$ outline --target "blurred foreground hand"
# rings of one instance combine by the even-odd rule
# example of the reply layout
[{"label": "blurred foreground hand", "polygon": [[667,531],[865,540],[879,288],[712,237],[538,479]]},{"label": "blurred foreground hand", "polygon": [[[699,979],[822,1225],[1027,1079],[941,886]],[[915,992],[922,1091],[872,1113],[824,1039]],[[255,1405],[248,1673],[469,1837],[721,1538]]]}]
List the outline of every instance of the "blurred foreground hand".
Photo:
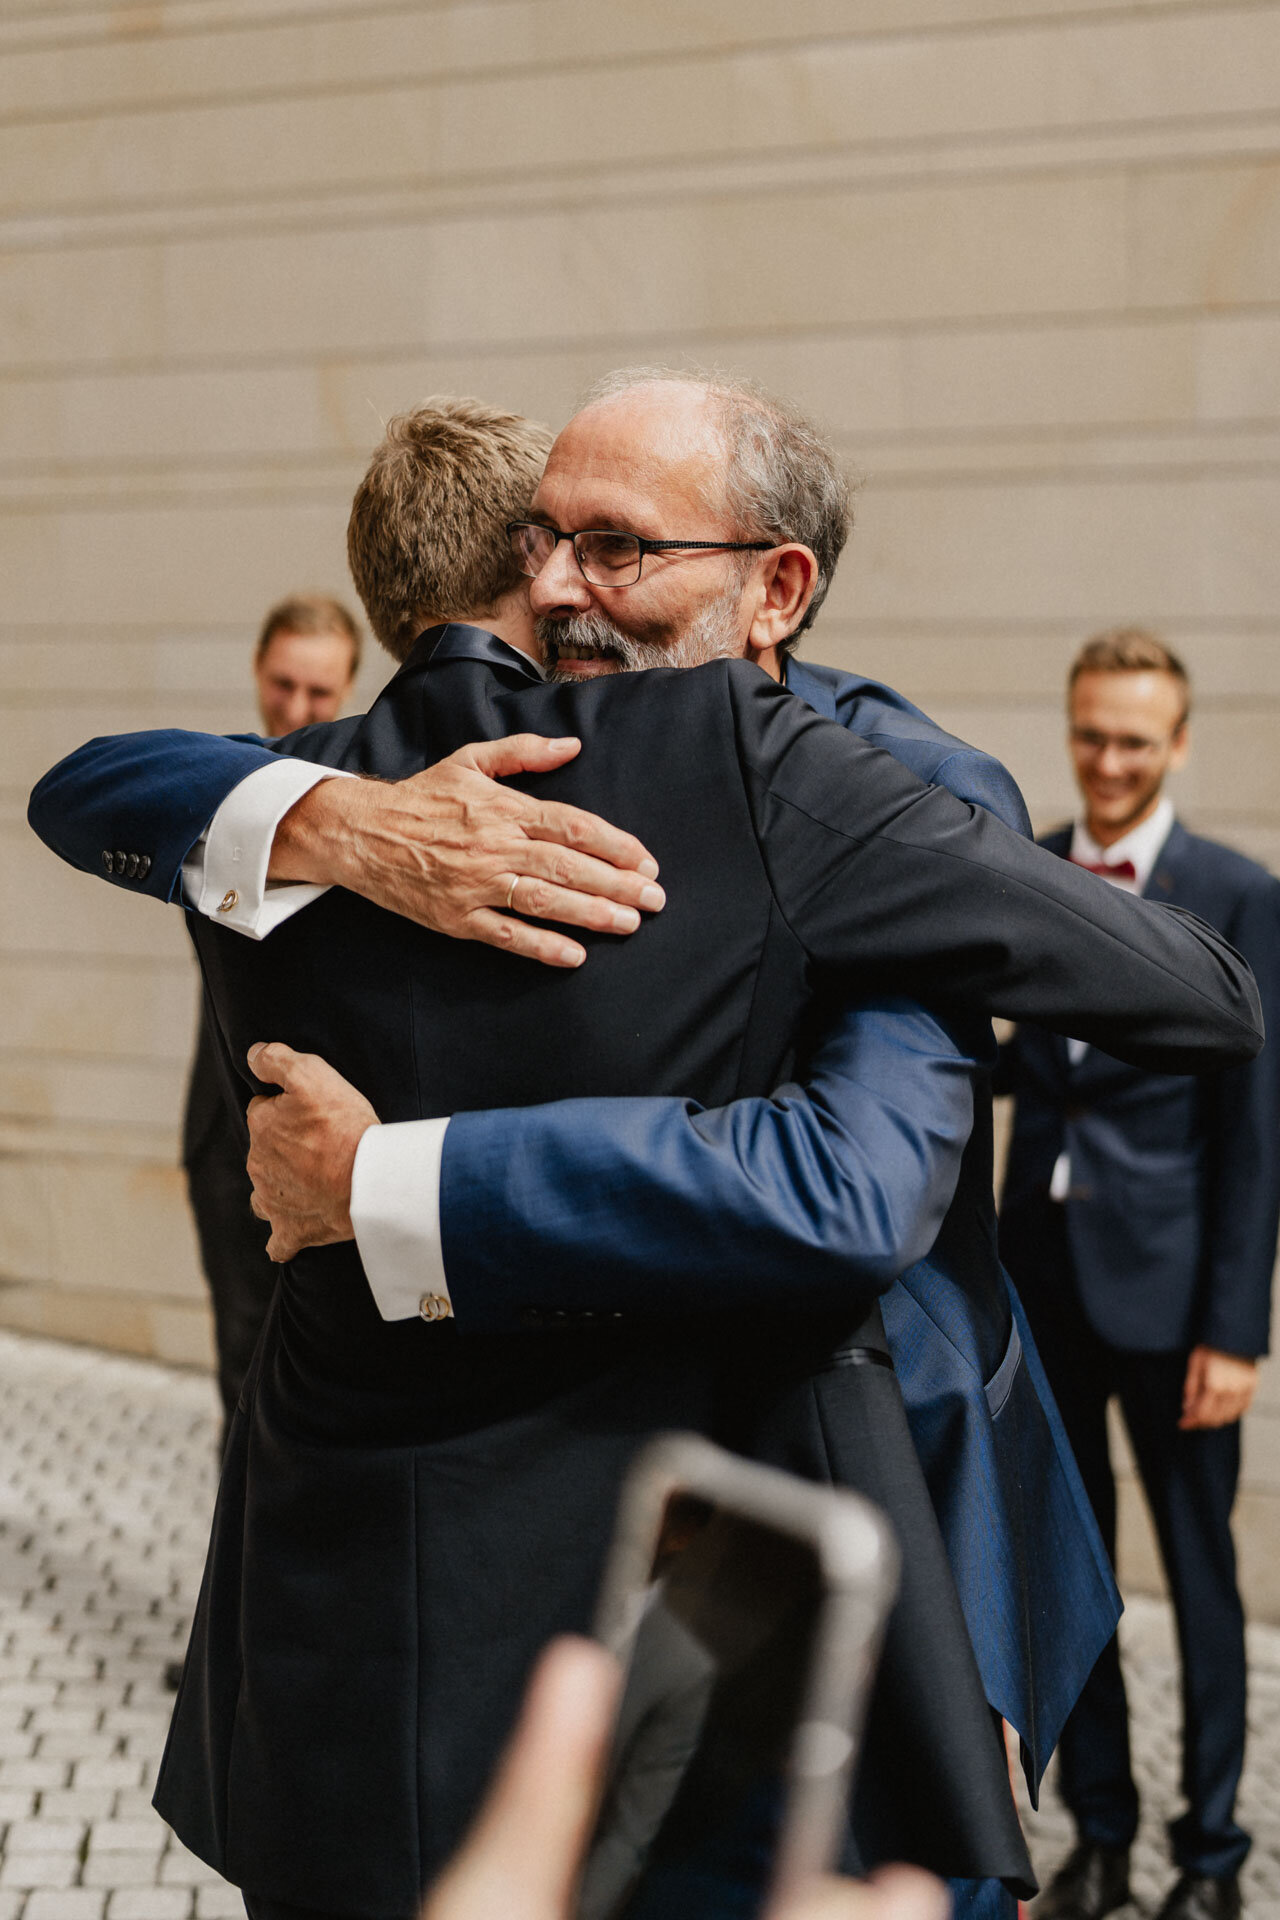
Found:
[{"label": "blurred foreground hand", "polygon": [[[618,1676],[615,1662],[599,1647],[585,1640],[561,1639],[547,1648],[531,1680],[520,1721],[487,1799],[466,1842],[428,1896],[422,1920],[572,1920],[577,1873],[590,1833],[607,1756]],[[768,1920],[947,1920],[951,1905],[942,1884],[918,1869],[893,1866],[862,1883],[825,1877],[772,1911]]]}]

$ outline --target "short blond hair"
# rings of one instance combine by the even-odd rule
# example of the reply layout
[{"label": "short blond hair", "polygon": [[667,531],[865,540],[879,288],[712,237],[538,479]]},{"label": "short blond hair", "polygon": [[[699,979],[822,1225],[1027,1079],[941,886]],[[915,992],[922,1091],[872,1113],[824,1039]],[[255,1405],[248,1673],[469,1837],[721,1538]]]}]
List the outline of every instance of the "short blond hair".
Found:
[{"label": "short blond hair", "polygon": [[1152,631],[1135,626],[1123,626],[1105,631],[1086,642],[1073,661],[1068,678],[1068,699],[1081,674],[1153,671],[1165,673],[1178,684],[1182,699],[1182,714],[1177,724],[1180,729],[1189,717],[1191,708],[1191,685],[1188,672],[1179,657]]},{"label": "short blond hair", "polygon": [[333,635],[346,638],[351,646],[350,676],[354,678],[360,666],[362,637],[359,625],[347,607],[334,597],[317,593],[297,593],[277,602],[266,614],[256,643],[254,663],[260,663],[276,634],[287,632],[304,636]]},{"label": "short blond hair", "polygon": [[376,638],[398,660],[404,660],[421,630],[452,618],[489,611],[522,580],[505,533],[507,523],[524,515],[540,479],[553,436],[542,425],[471,399],[433,397],[415,409],[392,418],[356,492],[348,526],[348,557],[353,578]]}]

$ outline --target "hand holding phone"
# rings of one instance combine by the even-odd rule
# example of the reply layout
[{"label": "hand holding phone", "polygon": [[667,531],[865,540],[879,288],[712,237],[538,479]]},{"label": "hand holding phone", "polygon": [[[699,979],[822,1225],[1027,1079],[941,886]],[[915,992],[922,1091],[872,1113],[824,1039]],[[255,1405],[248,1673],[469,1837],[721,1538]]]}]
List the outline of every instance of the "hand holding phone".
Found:
[{"label": "hand holding phone", "polygon": [[603,1797],[581,1884],[577,1920],[755,1920],[769,1901],[831,1863],[843,1829],[855,1745],[896,1574],[896,1554],[883,1520],[861,1499],[734,1458],[695,1436],[668,1436],[645,1449],[627,1485],[600,1608],[599,1637],[625,1662],[626,1675]]}]

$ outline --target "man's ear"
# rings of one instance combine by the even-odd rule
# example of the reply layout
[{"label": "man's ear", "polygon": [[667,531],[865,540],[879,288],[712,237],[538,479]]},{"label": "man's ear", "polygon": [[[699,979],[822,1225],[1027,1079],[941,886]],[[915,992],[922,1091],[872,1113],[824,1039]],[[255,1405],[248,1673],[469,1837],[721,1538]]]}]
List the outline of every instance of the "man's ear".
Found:
[{"label": "man's ear", "polygon": [[776,676],[777,648],[796,630],[804,616],[816,588],[819,569],[815,553],[805,545],[793,542],[781,545],[762,556],[753,586],[753,612],[746,638],[747,654]]},{"label": "man's ear", "polygon": [[1185,766],[1190,752],[1191,742],[1191,724],[1189,719],[1184,719],[1172,736],[1168,771],[1177,773]]}]

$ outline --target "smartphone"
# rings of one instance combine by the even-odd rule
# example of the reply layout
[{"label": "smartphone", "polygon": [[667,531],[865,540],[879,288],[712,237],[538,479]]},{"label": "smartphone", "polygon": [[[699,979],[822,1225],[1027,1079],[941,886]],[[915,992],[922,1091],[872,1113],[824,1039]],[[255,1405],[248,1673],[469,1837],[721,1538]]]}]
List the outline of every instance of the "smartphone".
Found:
[{"label": "smartphone", "polygon": [[601,1803],[580,1886],[577,1920],[751,1920],[801,1879],[832,1864],[842,1841],[857,1741],[897,1575],[897,1552],[884,1519],[861,1497],[736,1458],[697,1436],[667,1435],[644,1449],[626,1483],[598,1612],[597,1634],[624,1664],[625,1678]]}]

